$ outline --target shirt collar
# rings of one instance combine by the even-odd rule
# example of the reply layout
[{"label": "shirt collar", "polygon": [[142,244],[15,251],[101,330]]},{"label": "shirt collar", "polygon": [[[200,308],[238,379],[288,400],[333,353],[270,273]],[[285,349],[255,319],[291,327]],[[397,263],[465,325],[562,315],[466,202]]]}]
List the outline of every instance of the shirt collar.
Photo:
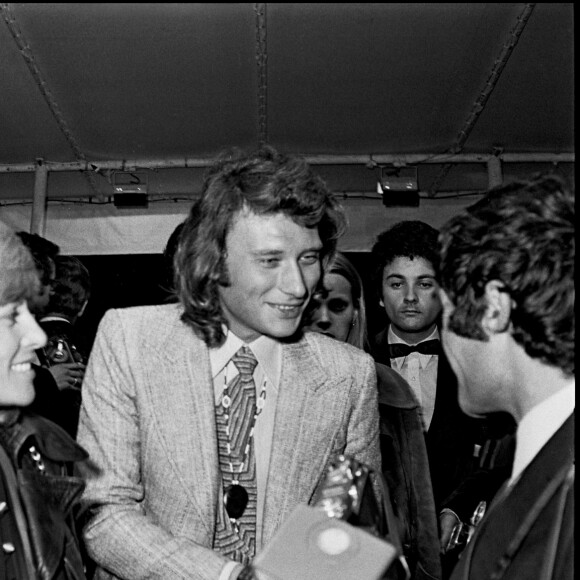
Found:
[{"label": "shirt collar", "polygon": [[41,318],[40,317],[40,322],[50,322],[54,321],[67,322],[65,323],[71,324],[70,320],[67,319],[61,316],[55,315],[48,315],[50,316],[45,316]]},{"label": "shirt collar", "polygon": [[[404,340],[394,333],[390,324],[389,323],[388,334],[388,344],[394,344],[398,343],[412,346],[426,341],[435,339],[440,340],[440,337],[438,327],[436,326],[430,335],[421,341],[409,343]],[[411,353],[418,356],[420,365],[422,370],[428,365],[432,357],[437,355],[427,355],[419,353]],[[407,357],[400,357],[395,359],[391,359],[392,366],[397,370],[401,369]]]},{"label": "shirt collar", "polygon": [[534,407],[521,419],[516,432],[516,448],[510,484],[514,482],[517,477],[521,474],[543,447],[572,413],[575,407],[575,379],[572,379],[568,385]]},{"label": "shirt collar", "polygon": [[212,378],[215,379],[238,350],[245,345],[251,349],[270,384],[277,388],[279,383],[282,353],[282,347],[279,341],[263,335],[249,344],[244,342],[232,332],[228,330],[226,333],[226,340],[221,346],[209,349]]}]

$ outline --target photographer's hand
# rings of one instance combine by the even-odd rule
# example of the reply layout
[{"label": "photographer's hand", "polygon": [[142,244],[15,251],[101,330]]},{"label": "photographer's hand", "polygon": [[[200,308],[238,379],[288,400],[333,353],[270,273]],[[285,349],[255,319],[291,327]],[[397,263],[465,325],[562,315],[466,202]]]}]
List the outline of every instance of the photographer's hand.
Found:
[{"label": "photographer's hand", "polygon": [[61,364],[58,364],[48,368],[54,378],[59,390],[70,388],[80,388],[84,375],[86,367],[83,363],[65,363]]},{"label": "photographer's hand", "polygon": [[457,515],[452,511],[448,509],[444,509],[439,516],[440,531],[440,545],[441,553],[446,553],[450,548],[449,543],[454,527],[461,522],[460,521]]}]

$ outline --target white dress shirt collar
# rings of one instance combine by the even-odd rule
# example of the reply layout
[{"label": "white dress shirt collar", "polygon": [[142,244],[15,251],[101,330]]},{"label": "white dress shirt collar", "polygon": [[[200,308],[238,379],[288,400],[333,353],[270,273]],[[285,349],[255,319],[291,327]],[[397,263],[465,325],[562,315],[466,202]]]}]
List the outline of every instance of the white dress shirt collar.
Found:
[{"label": "white dress shirt collar", "polygon": [[533,408],[521,419],[516,432],[516,447],[512,473],[510,480],[510,485],[516,480],[550,439],[563,424],[575,409],[575,379],[572,379],[568,385]]},{"label": "white dress shirt collar", "polygon": [[249,344],[245,343],[232,332],[228,330],[224,344],[218,347],[209,349],[212,378],[215,379],[238,350],[245,345],[251,349],[268,381],[270,385],[277,389],[279,384],[281,365],[282,348],[280,343],[274,339],[263,335]]},{"label": "white dress shirt collar", "polygon": [[71,324],[70,320],[61,316],[55,315],[48,315],[50,316],[45,316],[40,318],[39,322],[51,322],[55,321],[64,322]]}]

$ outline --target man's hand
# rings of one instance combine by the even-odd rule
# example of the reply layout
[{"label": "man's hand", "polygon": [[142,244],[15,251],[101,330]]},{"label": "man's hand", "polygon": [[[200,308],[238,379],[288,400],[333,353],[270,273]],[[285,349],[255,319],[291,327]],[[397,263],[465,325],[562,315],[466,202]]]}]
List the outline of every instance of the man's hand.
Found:
[{"label": "man's hand", "polygon": [[449,541],[451,537],[454,527],[461,522],[460,521],[456,514],[452,511],[444,508],[439,517],[440,531],[440,543],[441,553],[446,553],[448,548]]},{"label": "man's hand", "polygon": [[80,388],[84,375],[86,367],[83,363],[64,363],[62,364],[58,364],[48,368],[54,378],[59,390],[70,388]]}]

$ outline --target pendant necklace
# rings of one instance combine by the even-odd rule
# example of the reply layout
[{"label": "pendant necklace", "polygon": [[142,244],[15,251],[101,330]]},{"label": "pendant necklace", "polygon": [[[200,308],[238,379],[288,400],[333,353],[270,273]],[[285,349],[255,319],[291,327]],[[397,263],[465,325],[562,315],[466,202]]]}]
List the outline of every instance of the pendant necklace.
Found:
[{"label": "pendant necklace", "polygon": [[224,374],[224,384],[222,393],[221,404],[224,412],[225,426],[225,431],[227,438],[226,448],[228,455],[229,470],[232,477],[232,483],[225,488],[223,497],[224,505],[227,514],[237,530],[238,526],[237,520],[242,516],[248,504],[249,498],[247,490],[239,483],[239,476],[242,472],[247,461],[251,443],[254,433],[257,419],[265,406],[266,396],[266,379],[264,378],[261,391],[255,405],[252,426],[248,437],[248,441],[244,450],[244,455],[236,473],[232,460],[230,440],[231,442],[229,409],[231,405],[231,398],[228,393],[227,368]]}]

